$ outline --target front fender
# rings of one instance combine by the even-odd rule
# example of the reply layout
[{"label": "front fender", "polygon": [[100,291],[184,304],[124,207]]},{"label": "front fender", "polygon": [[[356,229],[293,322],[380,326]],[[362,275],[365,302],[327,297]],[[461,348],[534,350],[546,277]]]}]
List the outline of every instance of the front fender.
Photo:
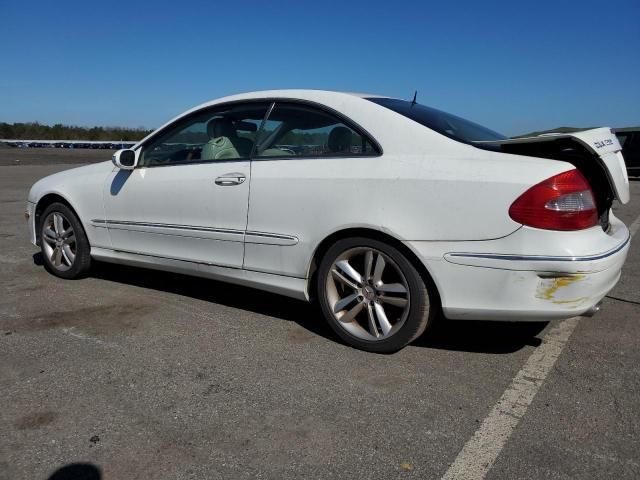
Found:
[{"label": "front fender", "polygon": [[91,245],[97,247],[110,248],[111,244],[107,228],[96,227],[91,224],[91,219],[104,219],[103,184],[114,167],[109,161],[68,170],[51,175],[40,180],[33,185],[28,195],[28,206],[32,206],[30,232],[32,242],[36,243],[35,229],[39,216],[48,205],[55,201],[62,201],[70,206],[76,214],[86,233]]}]

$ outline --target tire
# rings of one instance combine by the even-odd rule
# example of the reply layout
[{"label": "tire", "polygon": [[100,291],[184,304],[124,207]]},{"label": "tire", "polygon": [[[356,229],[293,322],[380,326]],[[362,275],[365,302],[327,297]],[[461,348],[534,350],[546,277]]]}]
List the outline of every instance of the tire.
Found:
[{"label": "tire", "polygon": [[84,277],[91,267],[90,246],[84,230],[76,215],[66,204],[56,202],[50,205],[43,212],[38,229],[39,240],[45,267],[53,275],[66,279],[75,279]]},{"label": "tire", "polygon": [[325,253],[318,270],[317,287],[318,301],[329,324],[339,337],[349,345],[362,350],[379,353],[392,353],[401,349],[420,336],[433,321],[435,314],[428,287],[421,275],[406,257],[394,247],[380,241],[364,237],[340,239]]}]

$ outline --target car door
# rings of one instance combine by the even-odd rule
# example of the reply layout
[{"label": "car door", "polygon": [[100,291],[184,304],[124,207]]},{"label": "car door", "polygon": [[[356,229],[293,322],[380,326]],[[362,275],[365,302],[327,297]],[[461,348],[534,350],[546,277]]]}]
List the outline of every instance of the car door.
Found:
[{"label": "car door", "polygon": [[371,219],[376,214],[380,216],[377,225],[384,225],[385,208],[376,203],[377,191],[388,186],[388,173],[380,168],[380,148],[370,136],[346,117],[315,104],[282,100],[275,103],[263,125],[252,160],[252,172],[249,214],[245,246],[244,269],[268,273],[303,278],[307,275],[308,262],[319,242],[338,225],[356,227],[353,220],[364,217]]},{"label": "car door", "polygon": [[139,162],[134,170],[114,170],[107,180],[104,189],[105,218],[100,222],[109,230],[113,250],[221,266],[241,268],[243,260],[250,178],[250,158],[257,130],[269,106],[269,102],[234,104],[198,111],[181,118],[161,130],[142,145],[138,154]]}]

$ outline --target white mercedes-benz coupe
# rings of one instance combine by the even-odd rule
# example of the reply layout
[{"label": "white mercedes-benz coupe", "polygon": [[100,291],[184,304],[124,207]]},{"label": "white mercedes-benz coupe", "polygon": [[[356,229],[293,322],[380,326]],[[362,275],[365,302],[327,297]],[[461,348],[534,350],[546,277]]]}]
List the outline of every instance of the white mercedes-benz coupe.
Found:
[{"label": "white mercedes-benz coupe", "polygon": [[41,247],[47,270],[67,280],[86,274],[93,259],[191,274],[245,285],[305,300],[316,299],[332,328],[346,343],[375,353],[397,351],[421,335],[441,311],[445,319],[547,320],[594,314],[601,300],[618,281],[631,239],[627,228],[611,211],[612,201],[629,201],[629,184],[619,142],[610,129],[600,128],[577,133],[510,139],[462,118],[410,101],[380,96],[309,90],[280,90],[234,95],[203,104],[170,121],[130,149],[117,151],[110,161],[61,172],[38,181],[29,192],[27,213],[32,243]]}]

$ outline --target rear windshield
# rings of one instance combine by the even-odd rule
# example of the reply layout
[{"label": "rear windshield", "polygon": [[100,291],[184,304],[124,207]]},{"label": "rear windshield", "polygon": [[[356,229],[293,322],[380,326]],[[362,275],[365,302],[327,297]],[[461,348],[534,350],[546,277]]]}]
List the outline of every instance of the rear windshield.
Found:
[{"label": "rear windshield", "polygon": [[[368,100],[392,110],[433,130],[441,134],[453,139],[464,143],[471,144],[475,141],[500,140],[506,139],[507,137],[480,125],[448,113],[432,108],[408,101],[389,98],[366,98]],[[474,145],[483,148],[496,148],[488,145]]]}]

